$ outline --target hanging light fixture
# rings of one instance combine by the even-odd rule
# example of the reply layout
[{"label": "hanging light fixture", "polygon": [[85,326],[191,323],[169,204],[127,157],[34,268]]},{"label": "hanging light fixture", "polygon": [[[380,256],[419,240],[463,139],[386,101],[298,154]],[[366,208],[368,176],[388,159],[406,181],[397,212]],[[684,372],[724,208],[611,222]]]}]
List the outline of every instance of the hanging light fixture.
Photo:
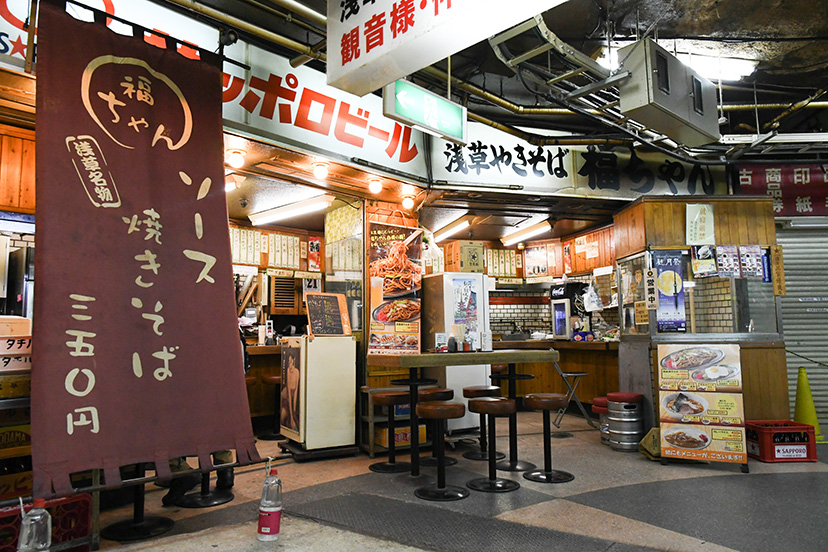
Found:
[{"label": "hanging light fixture", "polygon": [[551,231],[553,225],[547,220],[541,222],[508,235],[501,238],[501,242],[507,247],[547,232]]},{"label": "hanging light fixture", "polygon": [[248,217],[253,225],[258,225],[265,224],[305,214],[315,212],[330,207],[335,197],[329,194],[318,196],[290,204],[281,206],[263,211],[258,213],[250,214]]},{"label": "hanging light fixture", "polygon": [[247,153],[246,151],[238,149],[230,149],[225,152],[225,163],[233,168],[238,169],[244,166]]},{"label": "hanging light fixture", "polygon": [[435,242],[439,242],[451,236],[452,236],[469,227],[474,216],[468,214],[459,218],[442,228],[434,232],[434,238]]}]

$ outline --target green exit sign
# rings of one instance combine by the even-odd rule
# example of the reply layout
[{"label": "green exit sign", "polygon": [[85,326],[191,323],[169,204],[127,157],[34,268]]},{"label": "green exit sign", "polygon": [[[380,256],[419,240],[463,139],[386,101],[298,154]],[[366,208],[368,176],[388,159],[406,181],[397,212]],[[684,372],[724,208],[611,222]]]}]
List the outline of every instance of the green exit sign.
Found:
[{"label": "green exit sign", "polygon": [[409,125],[417,129],[462,145],[467,144],[467,112],[466,108],[405,80],[399,80],[383,87],[383,114],[389,118]]}]

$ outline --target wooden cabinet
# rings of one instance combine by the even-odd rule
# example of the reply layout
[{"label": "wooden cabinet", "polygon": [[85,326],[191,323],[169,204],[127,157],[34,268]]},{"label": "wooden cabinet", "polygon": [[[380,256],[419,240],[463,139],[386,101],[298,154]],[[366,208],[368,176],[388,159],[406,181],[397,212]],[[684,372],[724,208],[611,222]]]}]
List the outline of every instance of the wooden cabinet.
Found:
[{"label": "wooden cabinet", "polygon": [[4,125],[0,125],[0,210],[33,214],[35,210],[35,138],[34,131]]},{"label": "wooden cabinet", "polygon": [[270,277],[270,314],[277,315],[302,315],[306,314],[304,303],[302,299],[302,280],[297,278],[275,277]]}]

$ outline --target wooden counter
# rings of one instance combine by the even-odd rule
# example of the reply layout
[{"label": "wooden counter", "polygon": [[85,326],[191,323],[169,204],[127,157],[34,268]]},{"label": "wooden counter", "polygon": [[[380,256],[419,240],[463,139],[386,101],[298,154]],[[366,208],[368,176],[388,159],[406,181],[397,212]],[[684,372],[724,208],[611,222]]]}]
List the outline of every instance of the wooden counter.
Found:
[{"label": "wooden counter", "polygon": [[[576,392],[582,402],[591,404],[594,397],[604,396],[609,392],[618,391],[619,384],[618,373],[618,342],[608,342],[598,341],[584,342],[549,340],[529,340],[525,341],[493,341],[493,349],[544,349],[553,348],[560,353],[559,365],[564,372],[587,372],[589,375],[583,377]],[[533,374],[535,379],[519,381],[516,388],[517,396],[521,397],[529,393],[543,392],[566,393],[566,386],[550,363],[526,362],[517,365],[518,373]],[[503,391],[504,396],[508,390],[506,386]]]},{"label": "wooden counter", "polygon": [[249,374],[256,378],[256,382],[247,388],[251,417],[270,416],[275,413],[276,403],[276,390],[274,385],[262,383],[262,376],[281,373],[281,345],[262,346],[248,345],[247,350],[251,367]]}]

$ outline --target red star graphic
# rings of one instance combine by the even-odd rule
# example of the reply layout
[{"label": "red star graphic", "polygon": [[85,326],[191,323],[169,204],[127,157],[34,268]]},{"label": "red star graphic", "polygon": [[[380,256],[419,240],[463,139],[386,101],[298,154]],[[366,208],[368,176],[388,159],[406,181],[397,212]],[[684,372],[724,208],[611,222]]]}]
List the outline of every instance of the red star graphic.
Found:
[{"label": "red star graphic", "polygon": [[19,35],[16,40],[12,41],[12,50],[10,54],[12,56],[16,53],[20,53],[21,57],[25,57],[26,44],[22,41],[22,37]]}]

